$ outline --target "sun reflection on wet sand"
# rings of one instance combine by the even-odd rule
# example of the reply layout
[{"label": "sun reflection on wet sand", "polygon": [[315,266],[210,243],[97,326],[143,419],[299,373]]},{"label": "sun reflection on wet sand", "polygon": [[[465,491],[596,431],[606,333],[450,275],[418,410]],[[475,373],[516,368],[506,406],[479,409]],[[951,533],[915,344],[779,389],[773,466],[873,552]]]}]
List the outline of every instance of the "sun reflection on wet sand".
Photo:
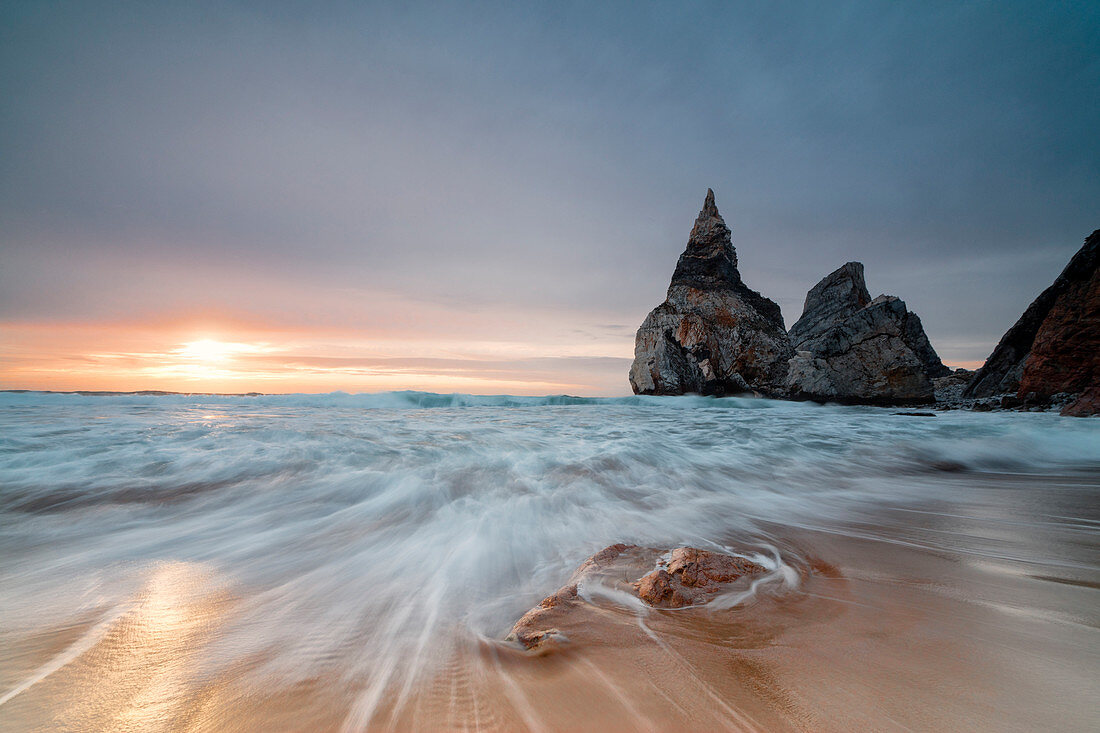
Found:
[{"label": "sun reflection on wet sand", "polygon": [[190,706],[202,648],[225,618],[231,599],[222,580],[199,564],[170,562],[156,565],[149,572],[142,590],[122,612],[109,613],[106,621],[90,627],[82,637],[45,664],[4,703],[6,723],[19,730],[46,730],[50,729],[150,731],[178,729],[191,713]]},{"label": "sun reflection on wet sand", "polygon": [[[811,572],[798,592],[764,597],[738,610],[645,613],[602,600],[557,621],[571,642],[550,655],[533,655],[498,640],[472,635],[459,624],[430,642],[440,662],[434,672],[402,686],[390,678],[376,698],[369,690],[387,662],[379,657],[366,676],[348,677],[346,660],[334,659],[329,671],[307,681],[280,680],[267,665],[275,649],[220,667],[212,650],[243,607],[228,591],[225,581],[199,564],[172,561],[151,567],[140,592],[47,661],[26,683],[3,696],[0,728],[6,730],[157,731],[242,730],[598,730],[606,732],[670,729],[768,731],[873,729],[891,717],[922,721],[931,730],[968,718],[981,730],[1010,711],[1022,730],[1043,720],[1044,712],[1031,712],[1037,690],[1025,690],[1020,670],[1002,659],[1010,649],[1037,654],[1039,642],[1025,620],[1008,623],[989,610],[933,591],[924,582],[906,583],[857,570],[851,578]],[[951,561],[892,547],[889,561],[913,566],[897,577],[965,572]],[[883,563],[883,547],[864,548],[861,541],[817,536],[812,543],[857,562]],[[962,657],[954,651],[959,638],[978,639],[994,633],[999,643],[973,646]],[[357,644],[349,644],[343,655],[357,657]]]}]

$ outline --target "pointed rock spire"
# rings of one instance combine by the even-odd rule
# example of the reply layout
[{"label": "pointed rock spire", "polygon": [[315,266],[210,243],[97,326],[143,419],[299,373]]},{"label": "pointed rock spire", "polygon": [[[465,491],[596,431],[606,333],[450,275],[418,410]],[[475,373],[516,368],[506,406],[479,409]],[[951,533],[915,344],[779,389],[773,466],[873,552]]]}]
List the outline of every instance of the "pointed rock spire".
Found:
[{"label": "pointed rock spire", "polygon": [[702,289],[713,289],[740,285],[741,279],[737,269],[737,256],[731,240],[731,234],[716,206],[713,190],[708,188],[703,207],[699,214],[691,231],[686,248],[678,263],[672,279],[672,286],[679,284]]},{"label": "pointed rock spire", "polygon": [[714,193],[712,189],[708,188],[705,198],[704,205],[700,215],[719,216],[715,201]]},{"label": "pointed rock spire", "polygon": [[636,335],[635,356],[629,379],[635,394],[734,394],[752,390],[774,394],[782,388],[789,359],[793,356],[778,305],[745,285],[739,274],[730,231],[718,211],[713,191],[708,189],[703,206],[692,229],[685,251],[680,256],[664,301],[649,313]]}]

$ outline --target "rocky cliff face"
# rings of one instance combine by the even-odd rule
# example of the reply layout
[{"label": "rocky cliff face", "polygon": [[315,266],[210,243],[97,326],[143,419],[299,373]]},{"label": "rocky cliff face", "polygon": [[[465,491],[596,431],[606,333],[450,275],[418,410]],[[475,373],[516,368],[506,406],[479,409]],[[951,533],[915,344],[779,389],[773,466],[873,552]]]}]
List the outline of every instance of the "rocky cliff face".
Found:
[{"label": "rocky cliff face", "polygon": [[857,262],[849,262],[820,281],[807,295],[802,317],[792,327],[789,336],[796,355],[790,362],[786,386],[794,398],[853,403],[886,404],[915,404],[932,402],[934,397],[933,379],[949,374],[928,340],[918,316],[908,311],[903,301],[893,296],[881,295],[872,300],[865,284],[863,265]]},{"label": "rocky cliff face", "polygon": [[704,204],[691,232],[687,246],[678,262],[665,300],[649,314],[637,332],[634,361],[628,377],[635,394],[672,395],[690,393],[720,395],[756,391],[774,394],[782,391],[788,360],[793,356],[778,305],[742,283],[730,231],[716,208],[713,192],[708,190]]},{"label": "rocky cliff face", "polygon": [[1100,350],[1100,300],[1097,270],[1100,263],[1100,229],[1091,234],[1054,283],[1035,299],[1016,323],[1007,331],[965,392],[964,397],[980,398],[1009,393],[1024,397],[1033,392],[1040,396],[1047,396],[1061,392],[1083,393],[1092,385],[1097,385]]}]

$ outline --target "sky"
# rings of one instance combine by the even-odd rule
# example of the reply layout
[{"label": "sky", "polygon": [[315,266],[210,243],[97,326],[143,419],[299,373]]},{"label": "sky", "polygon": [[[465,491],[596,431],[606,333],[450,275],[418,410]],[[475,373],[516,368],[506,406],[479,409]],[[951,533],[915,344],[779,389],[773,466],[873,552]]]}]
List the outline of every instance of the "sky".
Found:
[{"label": "sky", "polygon": [[744,282],[780,304],[788,327],[799,317],[807,289],[847,260],[863,261],[871,294],[894,293],[919,315],[945,363],[974,368],[1100,223],[1100,4],[1093,2],[771,2],[581,3],[47,2],[0,0],[0,388],[259,392],[420,390],[475,393],[625,395],[635,330],[663,294],[708,186],[731,230]]}]

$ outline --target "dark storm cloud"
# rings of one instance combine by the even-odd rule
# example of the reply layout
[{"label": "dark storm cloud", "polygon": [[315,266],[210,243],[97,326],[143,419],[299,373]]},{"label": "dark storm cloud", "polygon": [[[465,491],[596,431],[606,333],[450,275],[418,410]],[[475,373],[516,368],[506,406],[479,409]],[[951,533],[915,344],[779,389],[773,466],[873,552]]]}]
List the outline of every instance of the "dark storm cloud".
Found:
[{"label": "dark storm cloud", "polygon": [[247,308],[230,277],[213,280],[205,292],[179,273],[214,266],[244,281],[258,273],[294,276],[297,296],[355,286],[453,306],[590,310],[590,330],[612,321],[636,325],[659,300],[707,186],[713,187],[738,247],[746,282],[780,302],[790,325],[812,283],[848,259],[864,261],[871,289],[901,295],[919,314],[946,360],[980,359],[1100,222],[1100,10],[1095,3],[731,3],[494,5],[251,3],[5,3],[0,24],[0,318],[109,317],[123,308],[153,315],[164,302]]}]

